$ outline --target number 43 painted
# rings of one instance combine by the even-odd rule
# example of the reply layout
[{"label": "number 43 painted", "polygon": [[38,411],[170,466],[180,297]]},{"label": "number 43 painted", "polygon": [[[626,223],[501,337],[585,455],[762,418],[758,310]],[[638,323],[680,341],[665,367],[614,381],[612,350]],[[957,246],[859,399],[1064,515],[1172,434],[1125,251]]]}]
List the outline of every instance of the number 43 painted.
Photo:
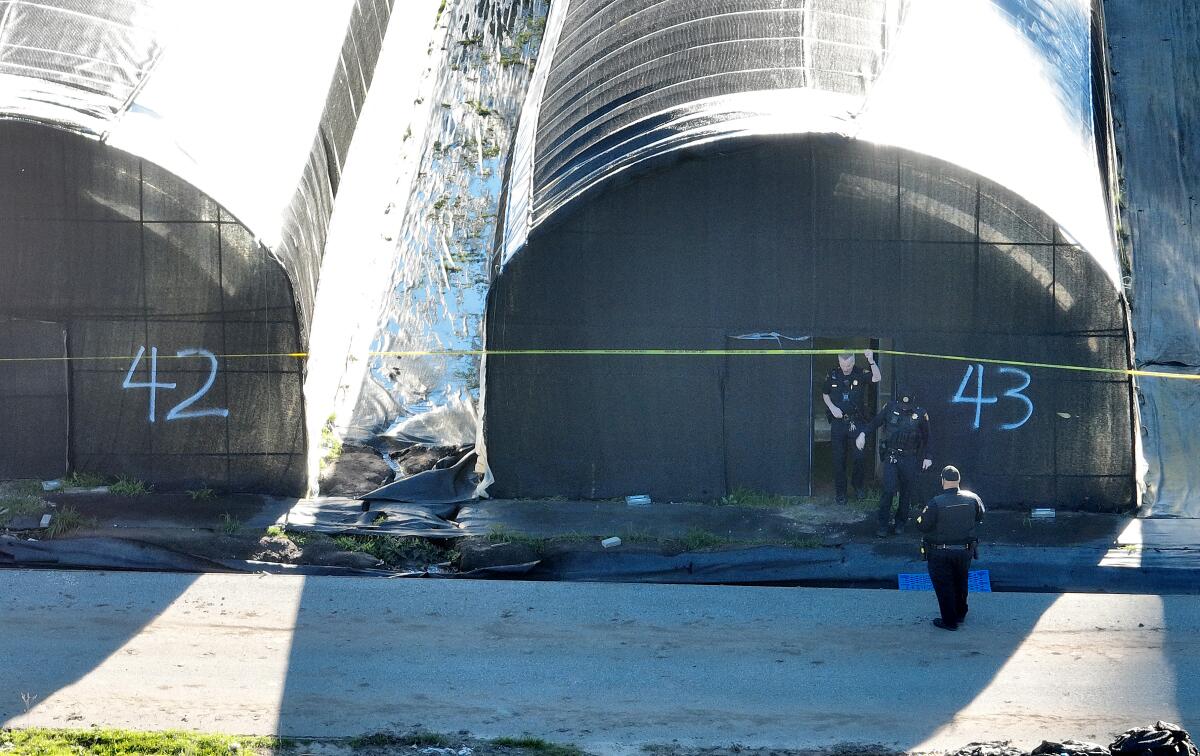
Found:
[{"label": "number 43 painted", "polygon": [[[983,395],[984,371],[984,364],[969,365],[966,373],[956,393],[952,399],[952,403],[966,403],[975,404],[974,429],[979,430],[981,422],[981,412],[983,404],[996,404],[1000,398],[1010,397],[1022,401],[1026,407],[1026,414],[1018,421],[999,425],[1000,430],[1014,430],[1024,425],[1032,416],[1034,409],[1033,401],[1022,392],[1031,384],[1031,377],[1027,372],[1013,367],[999,367],[999,373],[1019,376],[1023,381],[1018,387],[1008,389],[1001,397]],[[975,397],[964,396],[964,392],[973,372],[977,371]]]},{"label": "number 43 painted", "polygon": [[[211,388],[215,380],[218,368],[218,362],[216,357],[211,351],[195,348],[179,350],[175,357],[182,358],[194,356],[208,358],[210,365],[210,372],[204,385],[195,393],[171,409],[165,417],[165,421],[211,416],[228,417],[230,410],[213,408],[194,410],[188,409],[205,395]],[[178,384],[174,383],[158,382],[158,372],[157,368],[158,352],[157,347],[151,347],[149,366],[150,379],[148,383],[133,382],[133,377],[146,351],[144,346],[140,346],[137,354],[126,375],[122,384],[123,390],[145,388],[149,390],[149,422],[156,423],[156,394],[159,389],[174,390]]]}]

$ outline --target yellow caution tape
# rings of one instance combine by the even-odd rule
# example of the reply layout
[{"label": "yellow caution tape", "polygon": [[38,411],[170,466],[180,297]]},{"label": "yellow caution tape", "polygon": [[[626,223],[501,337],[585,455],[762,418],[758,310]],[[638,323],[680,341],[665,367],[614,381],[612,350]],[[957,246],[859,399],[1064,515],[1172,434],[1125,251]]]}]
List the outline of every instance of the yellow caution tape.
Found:
[{"label": "yellow caution tape", "polygon": [[[454,358],[478,356],[734,356],[796,356],[831,355],[862,352],[862,348],[850,349],[829,349],[548,349],[502,350],[425,350],[379,351],[367,353],[373,357],[447,357]],[[1190,380],[1200,380],[1200,374],[1182,373],[1134,369],[1109,368],[940,354],[877,349],[874,354],[975,363],[1129,376]],[[134,355],[90,357],[84,356],[60,357],[0,357],[0,363],[63,361],[133,361]],[[307,359],[310,355],[305,352],[285,353],[242,353],[214,355],[222,359],[273,358]],[[186,359],[195,355],[158,354],[158,359]]]}]

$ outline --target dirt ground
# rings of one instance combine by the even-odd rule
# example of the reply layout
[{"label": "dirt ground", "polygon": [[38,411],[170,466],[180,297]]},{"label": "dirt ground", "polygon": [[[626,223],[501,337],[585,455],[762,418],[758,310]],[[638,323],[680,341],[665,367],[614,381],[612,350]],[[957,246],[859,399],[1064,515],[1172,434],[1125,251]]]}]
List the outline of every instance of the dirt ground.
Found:
[{"label": "dirt ground", "polygon": [[[792,498],[740,495],[709,503],[656,503],[648,508],[627,507],[623,502],[580,502],[551,500],[471,502],[463,511],[465,531],[474,535],[452,540],[364,534],[334,536],[274,527],[287,511],[290,501],[246,494],[148,492],[134,495],[92,490],[42,491],[40,481],[0,482],[0,531],[35,539],[104,537],[134,540],[193,556],[216,559],[360,569],[379,568],[405,572],[431,571],[445,573],[535,561],[546,555],[575,551],[601,551],[600,539],[614,535],[622,537],[622,551],[676,556],[682,552],[768,545],[807,549],[866,543],[882,554],[912,552],[920,536],[913,530],[883,541],[875,536],[878,492],[836,506],[830,496]],[[1035,521],[1020,511],[990,511],[982,536],[985,543],[1052,546],[1112,542],[1128,521],[1126,516],[1063,512],[1050,522]],[[50,528],[39,527],[45,514],[52,515]]]}]

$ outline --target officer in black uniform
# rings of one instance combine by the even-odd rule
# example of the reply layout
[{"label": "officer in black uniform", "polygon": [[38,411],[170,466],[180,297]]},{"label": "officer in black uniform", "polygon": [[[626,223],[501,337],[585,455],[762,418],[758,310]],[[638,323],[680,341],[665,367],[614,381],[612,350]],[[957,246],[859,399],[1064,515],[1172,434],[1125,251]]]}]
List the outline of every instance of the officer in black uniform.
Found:
[{"label": "officer in black uniform", "polygon": [[851,478],[857,498],[862,498],[862,491],[865,465],[863,449],[855,447],[854,440],[857,430],[866,424],[865,402],[868,383],[879,383],[882,374],[873,359],[873,350],[863,350],[869,367],[856,367],[853,353],[843,353],[838,356],[839,366],[831,371],[825,381],[822,394],[830,425],[832,464],[836,503],[845,505],[847,498],[846,463],[847,455],[852,455],[854,467]]},{"label": "officer in black uniform", "polygon": [[960,490],[960,471],[953,466],[946,466],[941,472],[943,493],[933,498],[917,518],[917,525],[925,535],[922,548],[928,561],[928,571],[936,593],[941,615],[931,621],[935,626],[947,630],[956,630],[967,614],[968,575],[971,561],[977,546],[976,527],[983,521],[985,510],[980,498],[970,491]]},{"label": "officer in black uniform", "polygon": [[[900,391],[897,399],[888,402],[866,427],[861,429],[855,444],[860,449],[864,448],[867,434],[881,427],[885,427],[880,453],[883,469],[882,492],[879,505],[877,536],[882,537],[900,532],[906,524],[910,507],[915,496],[919,471],[928,469],[932,464],[928,413],[916,404],[911,392]],[[899,501],[892,521],[892,501],[897,492]]]}]

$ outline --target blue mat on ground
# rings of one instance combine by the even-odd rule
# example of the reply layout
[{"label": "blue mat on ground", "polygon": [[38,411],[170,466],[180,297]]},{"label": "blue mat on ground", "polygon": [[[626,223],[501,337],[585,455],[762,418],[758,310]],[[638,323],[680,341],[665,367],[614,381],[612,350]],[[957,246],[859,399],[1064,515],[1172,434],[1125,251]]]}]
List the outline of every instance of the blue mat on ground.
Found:
[{"label": "blue mat on ground", "polygon": [[[925,573],[906,574],[902,573],[898,575],[898,590],[917,590],[932,591],[933,587],[929,575]],[[973,570],[968,573],[968,590],[975,592],[991,592],[989,570]]]}]

